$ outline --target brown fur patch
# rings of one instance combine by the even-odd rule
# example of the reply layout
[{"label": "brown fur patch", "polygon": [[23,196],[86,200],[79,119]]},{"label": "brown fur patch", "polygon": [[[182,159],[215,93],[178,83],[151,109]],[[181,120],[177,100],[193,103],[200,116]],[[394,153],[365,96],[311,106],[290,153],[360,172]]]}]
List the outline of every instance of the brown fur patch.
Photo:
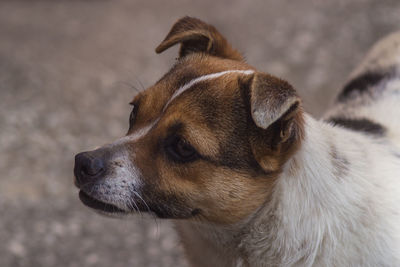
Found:
[{"label": "brown fur patch", "polygon": [[205,23],[198,19],[186,16],[177,21],[173,26],[170,31],[160,45],[156,48],[156,52],[160,53],[172,46],[178,43],[181,43],[180,51],[179,53],[180,57],[184,57],[192,53],[200,52],[223,58],[227,58],[241,61],[243,59],[239,52],[232,48],[223,36],[211,25]]}]

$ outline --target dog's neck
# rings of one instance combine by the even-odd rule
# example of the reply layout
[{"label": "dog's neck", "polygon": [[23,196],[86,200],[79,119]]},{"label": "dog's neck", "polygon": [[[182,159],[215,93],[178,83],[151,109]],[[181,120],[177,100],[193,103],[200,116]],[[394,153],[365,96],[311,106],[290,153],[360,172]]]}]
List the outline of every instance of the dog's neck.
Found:
[{"label": "dog's neck", "polygon": [[[335,246],[337,223],[342,223],[344,218],[354,218],[348,212],[362,212],[359,205],[361,201],[354,201],[354,190],[355,184],[346,178],[359,170],[367,170],[360,160],[366,157],[363,147],[362,136],[352,134],[315,120],[309,116],[306,116],[305,137],[301,148],[287,163],[281,176],[278,180],[272,196],[266,205],[254,215],[250,232],[242,241],[241,246],[252,253],[257,250],[257,244],[261,244],[259,254],[273,265],[290,266],[294,263],[306,266],[310,266],[317,261],[322,249],[326,249],[330,245]],[[353,158],[357,160],[356,164],[361,166],[354,166]],[[253,256],[249,256],[250,261]]]},{"label": "dog's neck", "polygon": [[[369,201],[368,194],[374,191],[374,186],[368,179],[375,171],[369,166],[370,160],[368,151],[381,150],[379,146],[363,135],[339,129],[315,120],[306,115],[305,138],[300,149],[286,164],[283,172],[278,179],[274,191],[263,207],[244,222],[230,227],[220,227],[198,224],[192,224],[188,227],[177,227],[190,254],[197,253],[189,250],[192,245],[185,242],[186,236],[198,236],[196,240],[187,241],[199,244],[204,248],[197,248],[202,258],[194,261],[200,262],[205,260],[219,266],[254,266],[262,262],[267,266],[291,266],[292,264],[310,266],[322,261],[329,262],[328,258],[332,257],[331,253],[337,245],[343,245],[342,242],[354,243],[357,236],[357,231],[370,231],[369,222],[361,221],[366,219],[365,215],[371,216],[371,209],[374,204]],[[225,258],[232,258],[236,258],[237,262],[212,262]],[[225,252],[230,257],[223,257]],[[220,256],[211,257],[213,253]],[[193,258],[197,255],[188,255]]]}]

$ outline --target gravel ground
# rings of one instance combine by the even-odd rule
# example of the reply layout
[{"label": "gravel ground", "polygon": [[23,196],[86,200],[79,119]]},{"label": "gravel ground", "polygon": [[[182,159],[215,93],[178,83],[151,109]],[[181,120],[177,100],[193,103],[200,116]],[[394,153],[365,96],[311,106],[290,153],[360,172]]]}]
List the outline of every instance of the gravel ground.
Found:
[{"label": "gravel ground", "polygon": [[124,134],[127,129],[130,109],[128,103],[135,93],[135,89],[149,86],[168,70],[176,56],[177,47],[158,56],[153,50],[163,38],[175,20],[185,15],[192,15],[214,24],[246,57],[249,62],[262,70],[286,79],[296,87],[304,100],[306,110],[318,117],[329,104],[351,70],[360,60],[372,44],[381,37],[400,28],[400,1],[353,0],[323,1],[290,0],[222,1],[207,0],[192,2],[183,0],[163,1],[148,0],[104,1],[98,0],[44,1],[0,1],[0,259],[0,266],[99,266],[186,266],[178,240],[169,222],[139,216],[123,221],[101,217],[81,205],[72,182],[73,157],[75,153],[110,141]]}]

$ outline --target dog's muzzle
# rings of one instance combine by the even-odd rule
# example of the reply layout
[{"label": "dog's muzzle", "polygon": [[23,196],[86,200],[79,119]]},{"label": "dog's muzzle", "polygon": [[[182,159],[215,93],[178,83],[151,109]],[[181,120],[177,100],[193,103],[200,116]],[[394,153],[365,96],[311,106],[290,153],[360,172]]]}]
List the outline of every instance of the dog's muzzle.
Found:
[{"label": "dog's muzzle", "polygon": [[74,169],[75,181],[75,185],[80,189],[79,196],[80,200],[87,206],[96,210],[107,213],[123,213],[126,212],[115,205],[111,203],[107,203],[104,198],[104,194],[102,198],[95,188],[99,188],[99,184],[104,184],[105,178],[109,172],[108,167],[110,159],[109,152],[105,149],[96,149],[98,150],[84,152],[80,153],[75,156],[75,165]]}]

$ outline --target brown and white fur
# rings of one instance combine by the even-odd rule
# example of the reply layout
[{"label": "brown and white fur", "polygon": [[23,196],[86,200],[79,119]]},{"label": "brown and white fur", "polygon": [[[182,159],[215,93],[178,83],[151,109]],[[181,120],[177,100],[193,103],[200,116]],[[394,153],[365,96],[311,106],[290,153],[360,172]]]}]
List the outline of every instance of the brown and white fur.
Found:
[{"label": "brown and white fur", "polygon": [[156,51],[161,52],[176,44],[181,44],[179,57],[173,68],[153,86],[142,92],[134,98],[129,130],[126,136],[99,149],[77,154],[74,170],[81,200],[87,205],[106,214],[125,214],[140,211],[149,211],[160,217],[174,220],[190,263],[196,266],[400,266],[400,33],[392,35],[377,44],[360,67],[354,72],[332,108],[322,120],[315,119],[302,110],[301,101],[290,84],[272,76],[258,71],[244,62],[243,58],[214,27],[194,18],[186,17],[178,20]]}]

